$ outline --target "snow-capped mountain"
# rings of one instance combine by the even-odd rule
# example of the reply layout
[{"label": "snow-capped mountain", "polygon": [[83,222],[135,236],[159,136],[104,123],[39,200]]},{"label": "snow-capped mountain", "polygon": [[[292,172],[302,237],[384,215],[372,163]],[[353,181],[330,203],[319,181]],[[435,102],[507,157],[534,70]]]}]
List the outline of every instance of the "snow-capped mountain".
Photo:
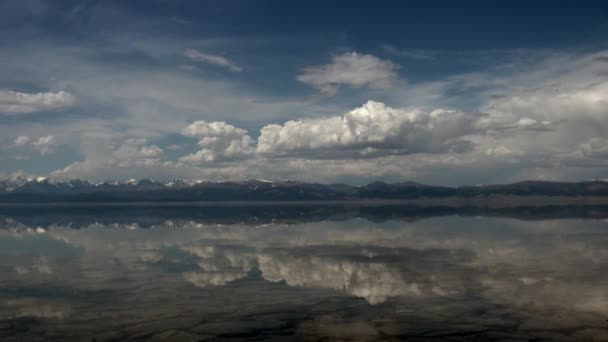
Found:
[{"label": "snow-capped mountain", "polygon": [[361,186],[338,184],[307,183],[289,180],[275,181],[264,180],[230,181],[212,181],[173,179],[161,182],[150,179],[115,181],[94,183],[84,180],[59,181],[42,177],[35,178],[16,177],[0,181],[0,202],[109,202],[210,201],[299,201],[316,200],[320,201],[337,200],[396,200],[430,198],[486,198],[490,196],[557,196],[581,198],[593,196],[598,197],[605,197],[608,205],[608,183],[601,181],[590,181],[577,183],[528,181],[510,184],[456,187],[434,186],[410,182],[395,183],[375,182]]},{"label": "snow-capped mountain", "polygon": [[43,177],[19,177],[0,180],[0,193],[39,192],[69,191],[70,192],[91,191],[95,192],[100,191],[148,191],[168,189],[184,189],[202,185],[233,184],[239,184],[253,186],[259,183],[269,184],[273,184],[273,181],[265,180],[256,180],[237,182],[191,180],[176,178],[161,182],[146,178],[142,179],[112,180],[96,183],[78,179],[63,181],[55,180]]},{"label": "snow-capped mountain", "polygon": [[0,191],[3,191],[8,192],[13,191],[27,183],[35,179],[33,178],[28,178],[22,177],[18,176],[20,177],[15,177],[0,181]]}]

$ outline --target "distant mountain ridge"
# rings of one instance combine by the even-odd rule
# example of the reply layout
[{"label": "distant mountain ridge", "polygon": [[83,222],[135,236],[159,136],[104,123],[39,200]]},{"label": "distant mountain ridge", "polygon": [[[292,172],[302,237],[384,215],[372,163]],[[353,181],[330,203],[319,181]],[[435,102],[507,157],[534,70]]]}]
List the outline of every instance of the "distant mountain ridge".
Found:
[{"label": "distant mountain ridge", "polygon": [[608,197],[608,182],[600,181],[568,182],[526,181],[509,184],[452,187],[428,185],[412,182],[391,183],[375,182],[360,186],[341,184],[330,184],[310,183],[288,180],[283,181],[251,180],[237,182],[233,181],[210,181],[175,179],[162,182],[146,179],[94,183],[84,180],[58,181],[42,177],[34,178],[16,177],[0,181],[0,202],[110,202],[211,201],[345,201],[368,200],[406,200],[426,198],[480,198],[492,196],[521,196]]}]

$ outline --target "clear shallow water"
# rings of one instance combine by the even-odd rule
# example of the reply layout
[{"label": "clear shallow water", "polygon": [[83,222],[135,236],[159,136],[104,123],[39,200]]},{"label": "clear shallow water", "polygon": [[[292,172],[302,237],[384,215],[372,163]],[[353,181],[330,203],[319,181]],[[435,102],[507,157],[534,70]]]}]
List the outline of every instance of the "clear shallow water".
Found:
[{"label": "clear shallow water", "polygon": [[492,211],[391,207],[297,206],[253,207],[229,207],[139,208],[0,208],[0,337],[3,341],[52,340],[250,340],[268,339],[295,340],[344,339],[367,340],[608,340],[608,225],[605,208],[531,208],[498,212]]}]

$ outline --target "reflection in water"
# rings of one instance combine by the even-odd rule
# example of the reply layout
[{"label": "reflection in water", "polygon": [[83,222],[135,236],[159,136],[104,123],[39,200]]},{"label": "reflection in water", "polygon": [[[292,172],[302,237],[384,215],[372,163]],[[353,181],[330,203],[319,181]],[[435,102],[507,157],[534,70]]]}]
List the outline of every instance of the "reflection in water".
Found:
[{"label": "reflection in water", "polygon": [[179,340],[292,338],[297,339],[377,339],[408,338],[426,340],[493,340],[526,339],[549,340],[607,340],[608,332],[608,224],[603,219],[580,218],[591,212],[593,217],[603,217],[601,209],[570,209],[570,219],[551,219],[545,210],[513,212],[508,216],[528,219],[449,216],[430,218],[431,214],[403,208],[274,208],[278,218],[273,219],[270,207],[239,211],[232,221],[226,211],[195,208],[150,209],[143,208],[100,209],[98,218],[91,208],[0,209],[0,336],[3,340],[78,339],[91,340],[142,339]]}]

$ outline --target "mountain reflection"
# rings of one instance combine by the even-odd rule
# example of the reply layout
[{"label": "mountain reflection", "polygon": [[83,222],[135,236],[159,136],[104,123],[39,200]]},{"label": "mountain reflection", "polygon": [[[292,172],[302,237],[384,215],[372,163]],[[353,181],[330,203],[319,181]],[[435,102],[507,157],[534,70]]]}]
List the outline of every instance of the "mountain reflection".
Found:
[{"label": "mountain reflection", "polygon": [[292,224],[327,221],[342,221],[359,218],[375,222],[383,222],[392,220],[413,221],[429,218],[455,215],[469,217],[483,216],[516,218],[524,220],[540,220],[566,218],[608,219],[608,206],[595,205],[575,206],[540,206],[494,208],[490,207],[444,206],[383,205],[381,201],[364,204],[329,203],[323,204],[299,204],[291,202],[272,204],[265,202],[256,205],[254,201],[250,204],[202,204],[190,203],[176,204],[172,203],[128,204],[85,204],[80,207],[76,204],[60,205],[0,205],[0,220],[8,220],[6,224],[16,221],[28,226],[68,226],[72,228],[85,228],[93,224],[114,225],[132,224],[139,228],[147,228],[172,222],[179,225],[195,222],[206,225],[213,224],[242,224],[247,225]]},{"label": "mountain reflection", "polygon": [[0,213],[0,337],[4,340],[61,339],[66,336],[91,340],[134,339],[189,340],[291,337],[295,339],[387,339],[394,338],[498,340],[502,339],[601,340],[608,339],[608,222],[583,217],[602,218],[601,208],[571,209],[554,217],[539,208],[511,216],[535,220],[444,214],[437,218],[429,213],[387,208],[320,207],[275,208],[273,221],[270,207],[236,210],[232,222],[226,208],[104,208],[97,217],[92,208],[1,208]]}]

